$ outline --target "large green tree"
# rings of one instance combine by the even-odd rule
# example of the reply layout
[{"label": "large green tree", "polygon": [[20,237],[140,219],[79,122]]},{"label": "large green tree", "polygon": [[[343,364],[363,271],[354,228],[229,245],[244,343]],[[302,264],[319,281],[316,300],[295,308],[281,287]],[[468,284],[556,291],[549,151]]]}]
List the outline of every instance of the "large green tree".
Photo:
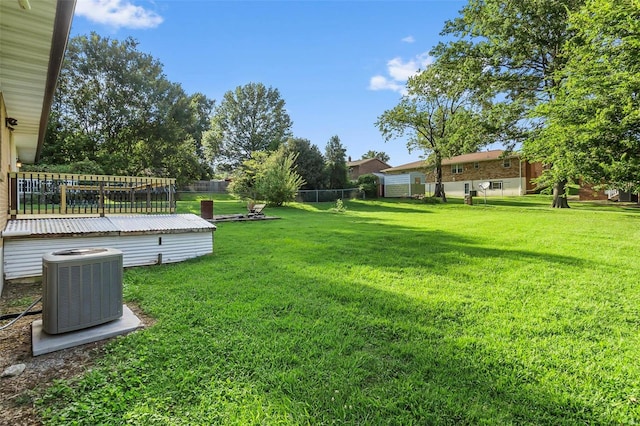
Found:
[{"label": "large green tree", "polygon": [[197,157],[199,161],[199,166],[202,170],[201,174],[212,176],[213,172],[208,161],[206,159],[204,141],[204,136],[211,126],[211,122],[212,112],[215,102],[200,92],[189,96],[189,107],[192,113],[185,130],[191,136],[196,149]]},{"label": "large green tree", "polygon": [[291,130],[292,122],[285,108],[285,103],[277,89],[265,86],[261,83],[250,83],[243,86],[238,86],[235,90],[226,92],[222,100],[214,109],[211,126],[205,137],[205,142],[208,154],[220,170],[232,170],[251,157],[252,153],[256,151],[274,151],[291,136]]},{"label": "large green tree", "polygon": [[406,86],[407,92],[396,107],[386,111],[379,117],[376,124],[386,140],[408,136],[408,150],[421,149],[429,155],[428,164],[435,168],[435,186],[434,197],[439,197],[446,202],[446,195],[442,180],[442,160],[463,153],[476,151],[479,147],[487,142],[482,118],[474,108],[477,103],[481,103],[481,90],[469,90],[466,80],[459,78],[458,73],[461,68],[466,68],[469,74],[478,73],[478,68],[483,65],[468,58],[455,63],[450,63],[443,60],[431,65],[419,74],[410,78]]},{"label": "large green tree", "polygon": [[[42,163],[57,164],[87,160],[94,161],[107,173],[135,175],[148,174],[177,178],[180,183],[206,175],[206,162],[198,157],[197,144],[203,131],[201,114],[207,115],[213,103],[200,94],[188,97],[180,86],[167,80],[163,73],[162,65],[154,58],[137,50],[138,43],[131,38],[120,41],[102,37],[94,33],[87,36],[79,36],[70,40],[54,101],[48,127],[47,140],[40,159]],[[204,122],[208,125],[208,117]]]},{"label": "large green tree", "polygon": [[346,188],[348,180],[348,170],[346,164],[346,149],[342,144],[338,136],[334,135],[329,140],[325,148],[325,173],[327,181],[327,185],[329,189],[339,189]]},{"label": "large green tree", "polygon": [[[564,67],[568,59],[565,53],[566,41],[574,34],[568,23],[568,14],[579,9],[585,0],[470,0],[457,18],[446,23],[442,35],[453,37],[451,41],[439,44],[432,52],[438,60],[454,62],[463,58],[472,58],[481,62],[484,66],[474,75],[461,72],[459,77],[469,82],[469,87],[481,89],[491,93],[492,102],[483,104],[482,110],[486,123],[490,123],[494,141],[501,141],[511,146],[534,139],[546,121],[531,119],[531,114],[535,107],[552,99],[554,87],[558,85],[557,72]],[[565,192],[566,179],[555,181],[554,207],[567,207]],[[549,165],[553,166],[552,161],[544,161]]]},{"label": "large green tree", "polygon": [[554,167],[546,172],[545,180],[577,179],[594,184],[606,184],[636,191],[640,190],[640,2],[636,0],[589,0],[585,6],[570,16],[570,23],[576,34],[567,44],[566,49],[568,60],[565,67],[558,74],[559,85],[555,88],[553,100],[540,106],[537,111],[546,124],[536,139],[525,146],[527,156],[534,159],[553,162]]},{"label": "large green tree", "polygon": [[325,159],[318,147],[310,142],[308,139],[300,138],[291,138],[286,141],[285,146],[287,152],[295,155],[295,165],[297,173],[304,179],[305,183],[301,189],[322,189],[325,185],[325,178],[324,169]]}]

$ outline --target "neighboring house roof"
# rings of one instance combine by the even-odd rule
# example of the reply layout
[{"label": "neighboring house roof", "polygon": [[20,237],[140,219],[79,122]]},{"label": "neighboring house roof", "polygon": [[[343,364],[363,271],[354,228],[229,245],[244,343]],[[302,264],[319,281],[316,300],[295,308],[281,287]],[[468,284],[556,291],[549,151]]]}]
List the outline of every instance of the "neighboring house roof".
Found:
[{"label": "neighboring house roof", "polygon": [[401,171],[409,170],[413,170],[425,168],[427,167],[426,161],[424,160],[420,160],[413,162],[409,163],[395,167],[390,168],[381,170],[382,173]]},{"label": "neighboring house roof", "polygon": [[36,161],[42,146],[53,96],[63,60],[76,2],[75,0],[53,0],[24,2],[0,0],[0,90],[6,106],[8,117],[15,118],[18,123],[14,128],[13,137],[20,160],[29,163]]},{"label": "neighboring house roof", "polygon": [[[445,159],[443,159],[442,164],[443,165],[489,161],[501,159],[505,151],[503,150],[492,150],[490,151],[486,151],[467,154],[457,156]],[[387,169],[381,170],[383,173],[423,169],[430,167],[426,160],[420,160],[395,167]],[[513,154],[506,156],[509,158],[519,157],[517,154]]]},{"label": "neighboring house roof", "polygon": [[[489,161],[501,159],[505,152],[504,150],[492,150],[490,151],[478,152],[474,153],[466,154],[453,157],[443,160],[442,164],[444,165],[476,162]],[[518,157],[519,156],[513,153],[506,157],[510,158]]]},{"label": "neighboring house roof", "polygon": [[347,167],[354,167],[359,166],[365,164],[369,162],[376,161],[388,167],[390,167],[390,165],[376,158],[366,158],[368,159],[364,159],[353,161],[348,161],[347,163]]}]

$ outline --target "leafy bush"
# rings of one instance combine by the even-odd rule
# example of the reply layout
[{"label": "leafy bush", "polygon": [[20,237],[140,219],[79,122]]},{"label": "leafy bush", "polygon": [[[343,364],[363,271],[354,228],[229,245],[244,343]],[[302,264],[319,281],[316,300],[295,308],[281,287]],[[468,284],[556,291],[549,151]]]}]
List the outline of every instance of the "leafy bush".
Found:
[{"label": "leafy bush", "polygon": [[365,193],[366,198],[378,198],[378,192],[379,178],[372,174],[366,174],[358,177],[357,184],[358,188]]},{"label": "leafy bush", "polygon": [[286,154],[282,148],[267,157],[264,164],[264,168],[258,173],[256,181],[256,191],[269,205],[276,206],[280,206],[295,199],[295,195],[305,182],[294,169],[296,154]]},{"label": "leafy bush", "polygon": [[228,188],[229,193],[238,198],[248,200],[261,200],[272,206],[280,206],[295,199],[295,195],[305,182],[296,171],[294,166],[295,154],[285,152],[283,147],[272,153],[260,152],[253,153],[251,159],[244,161],[242,165],[236,172]]},{"label": "leafy bush", "polygon": [[422,202],[426,204],[440,204],[442,203],[442,199],[438,197],[428,196],[424,196],[426,197],[422,198]]},{"label": "leafy bush", "polygon": [[245,200],[257,200],[259,199],[255,185],[256,177],[260,169],[262,168],[268,154],[264,152],[254,152],[249,160],[245,160],[239,168],[235,170],[232,175],[230,183],[227,190],[230,194],[237,198]]},{"label": "leafy bush", "polygon": [[330,210],[337,213],[342,213],[346,212],[347,209],[342,200],[343,199],[337,199],[336,202],[336,206]]}]

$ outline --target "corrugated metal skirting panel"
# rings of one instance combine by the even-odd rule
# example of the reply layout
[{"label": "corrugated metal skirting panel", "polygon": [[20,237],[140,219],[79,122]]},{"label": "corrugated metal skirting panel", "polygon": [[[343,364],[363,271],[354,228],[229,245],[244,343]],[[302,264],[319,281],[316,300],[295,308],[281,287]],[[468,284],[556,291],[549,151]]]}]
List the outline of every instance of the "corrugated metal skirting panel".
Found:
[{"label": "corrugated metal skirting panel", "polygon": [[47,253],[64,249],[102,247],[120,249],[123,253],[123,267],[139,266],[159,263],[160,254],[162,263],[168,263],[177,262],[211,253],[213,252],[213,236],[211,232],[189,232],[191,233],[169,234],[135,235],[91,237],[4,239],[4,271],[6,279],[13,279],[42,276],[42,256]]},{"label": "corrugated metal skirting panel", "polygon": [[400,174],[398,175],[389,175],[385,176],[385,185],[396,185],[409,184],[410,182],[410,175],[408,174]]},{"label": "corrugated metal skirting panel", "polygon": [[84,218],[80,219],[58,218],[40,219],[18,220],[10,220],[6,226],[3,235],[9,236],[17,234],[41,235],[54,234],[71,234],[94,233],[114,233],[119,231],[118,228],[105,217],[99,218]]},{"label": "corrugated metal skirting panel", "polygon": [[10,220],[3,231],[3,237],[19,237],[40,235],[51,236],[121,233],[136,232],[158,233],[193,232],[205,232],[214,230],[216,226],[193,214],[178,214],[174,215],[140,215],[76,218],[54,218]]}]

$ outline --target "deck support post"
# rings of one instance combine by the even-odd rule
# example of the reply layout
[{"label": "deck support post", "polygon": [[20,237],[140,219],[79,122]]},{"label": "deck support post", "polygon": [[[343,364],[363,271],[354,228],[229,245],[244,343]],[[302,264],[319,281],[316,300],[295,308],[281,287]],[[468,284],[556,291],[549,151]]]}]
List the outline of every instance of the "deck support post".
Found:
[{"label": "deck support post", "polygon": [[60,196],[60,214],[64,215],[65,213],[66,215],[66,207],[67,203],[66,196],[66,185],[61,185],[59,186]]},{"label": "deck support post", "polygon": [[99,194],[98,209],[100,214],[100,218],[105,216],[105,197],[104,182],[100,182],[99,189]]},{"label": "deck support post", "polygon": [[18,204],[18,180],[16,174],[10,173],[9,178],[9,189],[10,203],[9,210],[10,218],[14,220],[17,216]]}]

